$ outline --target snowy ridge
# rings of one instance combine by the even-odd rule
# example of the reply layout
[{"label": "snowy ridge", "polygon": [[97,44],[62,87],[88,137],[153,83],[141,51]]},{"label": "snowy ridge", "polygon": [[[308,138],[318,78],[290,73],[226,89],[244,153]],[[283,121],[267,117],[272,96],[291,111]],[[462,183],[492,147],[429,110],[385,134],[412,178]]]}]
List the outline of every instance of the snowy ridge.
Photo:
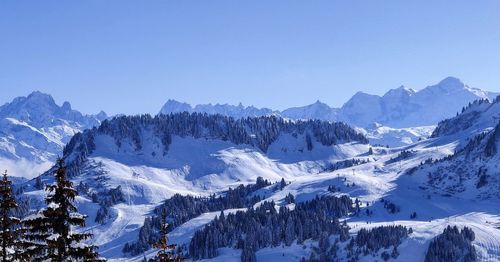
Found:
[{"label": "snowy ridge", "polygon": [[498,152],[500,149],[500,120],[496,126],[483,133],[469,138],[465,146],[457,147],[454,154],[440,160],[441,161],[428,162],[412,170],[411,173],[416,176],[425,176],[429,179],[422,186],[428,188],[428,190],[437,192],[447,195],[460,195],[465,198],[500,198],[500,177],[498,174],[500,159],[500,155]]},{"label": "snowy ridge", "polygon": [[266,108],[258,108],[251,106],[243,106],[241,103],[237,106],[226,104],[203,104],[197,105],[193,107],[191,105],[173,100],[168,100],[164,105],[160,111],[160,114],[178,113],[185,112],[193,113],[194,112],[212,114],[219,114],[229,116],[236,118],[256,117],[273,115],[275,113],[273,110]]},{"label": "snowy ridge", "polygon": [[432,135],[432,137],[451,135],[455,135],[459,133],[472,134],[477,134],[488,128],[494,127],[500,119],[500,96],[491,101],[483,99],[474,101],[467,106],[463,108],[461,114],[457,115],[456,117],[444,120],[439,123]]}]

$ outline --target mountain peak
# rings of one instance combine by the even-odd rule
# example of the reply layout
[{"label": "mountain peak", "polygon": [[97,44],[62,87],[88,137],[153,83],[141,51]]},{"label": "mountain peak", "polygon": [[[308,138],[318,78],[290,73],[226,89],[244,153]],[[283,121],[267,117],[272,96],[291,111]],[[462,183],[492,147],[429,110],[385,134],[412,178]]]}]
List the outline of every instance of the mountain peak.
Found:
[{"label": "mountain peak", "polygon": [[56,104],[52,96],[48,94],[40,92],[41,91],[35,91],[33,92],[27,96],[25,101],[31,104],[56,106]]},{"label": "mountain peak", "polygon": [[437,84],[438,86],[443,87],[447,89],[454,89],[463,88],[465,85],[460,79],[455,77],[449,76],[442,80]]},{"label": "mountain peak", "polygon": [[325,103],[322,102],[318,99],[317,101],[310,105],[310,106],[321,107],[329,107],[327,108],[331,107]]},{"label": "mountain peak", "polygon": [[65,101],[62,106],[62,108],[61,106],[62,110],[66,111],[70,111],[72,110],[71,105],[68,101]]},{"label": "mountain peak", "polygon": [[408,96],[412,95],[416,93],[416,91],[410,88],[408,88],[403,85],[400,86],[400,87],[393,89],[391,89],[385,93],[383,97],[398,96],[398,97],[403,95]]},{"label": "mountain peak", "polygon": [[178,100],[168,99],[166,103],[163,106],[160,111],[161,114],[167,114],[172,113],[183,112],[185,111],[190,112],[192,111],[192,107],[188,103],[182,102],[176,101]]},{"label": "mountain peak", "polygon": [[96,115],[94,116],[100,121],[102,121],[108,118],[108,115],[102,110]]}]

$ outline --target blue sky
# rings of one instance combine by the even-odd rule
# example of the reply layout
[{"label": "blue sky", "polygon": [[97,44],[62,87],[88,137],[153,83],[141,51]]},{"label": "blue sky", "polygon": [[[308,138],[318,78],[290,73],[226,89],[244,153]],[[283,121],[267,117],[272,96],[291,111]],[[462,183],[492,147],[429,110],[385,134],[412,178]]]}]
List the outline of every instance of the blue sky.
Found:
[{"label": "blue sky", "polygon": [[278,0],[246,1],[128,1],[124,0],[46,1],[5,0],[0,2],[0,104],[37,89],[52,94],[58,103],[67,100],[76,108],[86,113],[98,112],[101,108],[110,113],[156,113],[167,99],[171,98],[192,103],[225,103],[264,106],[279,109],[312,103],[318,99],[334,106],[340,106],[357,91],[379,94],[402,85],[417,89],[433,84],[449,75],[456,76],[472,86],[500,92],[500,1],[282,1]]}]

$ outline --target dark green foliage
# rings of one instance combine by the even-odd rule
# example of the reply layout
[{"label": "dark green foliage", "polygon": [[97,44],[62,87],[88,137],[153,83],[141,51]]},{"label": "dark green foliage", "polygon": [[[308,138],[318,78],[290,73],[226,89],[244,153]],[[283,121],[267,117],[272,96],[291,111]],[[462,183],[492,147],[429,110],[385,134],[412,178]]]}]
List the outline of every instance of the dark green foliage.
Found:
[{"label": "dark green foliage", "polygon": [[385,164],[389,164],[397,162],[402,160],[407,159],[416,154],[416,152],[411,150],[402,150],[395,158],[391,158],[391,159],[385,162]]},{"label": "dark green foliage", "polygon": [[394,203],[386,199],[381,199],[381,201],[384,205],[384,207],[389,213],[394,214],[400,212],[400,208]]},{"label": "dark green foliage", "polygon": [[430,244],[426,255],[425,262],[452,262],[456,261],[469,262],[476,261],[477,258],[476,251],[471,242],[475,239],[475,235],[471,228],[465,227],[461,230],[460,230],[455,226],[447,226],[441,235],[437,236]]},{"label": "dark green foliage", "polygon": [[342,169],[350,167],[359,165],[364,164],[369,162],[369,160],[359,159],[348,159],[346,160],[338,161],[332,164],[330,164],[326,167],[325,167],[323,171],[326,172],[332,172],[339,169]]},{"label": "dark green foliage", "polygon": [[313,148],[312,140],[310,135],[308,132],[306,135],[306,143],[308,151],[311,151]]},{"label": "dark green foliage", "polygon": [[[400,255],[396,248],[401,244],[402,240],[408,237],[408,235],[412,233],[412,229],[397,225],[399,226],[382,226],[370,229],[363,228],[359,230],[357,235],[352,239],[346,247],[349,260],[352,261],[358,261],[358,257],[361,255],[366,256],[370,255],[374,256],[382,249],[386,249],[381,253],[381,258],[386,261],[391,258],[396,258]],[[386,250],[392,247],[391,254]]]},{"label": "dark green foliage", "polygon": [[7,176],[7,172],[5,172],[2,180],[0,180],[0,254],[1,258],[3,262],[12,261],[15,259],[19,259],[19,253],[21,246],[18,240],[20,233],[20,227],[19,229],[20,220],[11,213],[18,207],[18,205],[13,195],[12,188],[12,183]]},{"label": "dark green foliage", "polygon": [[[241,262],[255,262],[257,261],[255,251],[253,247],[250,243],[251,243],[249,240],[247,243],[246,241],[242,251],[241,258]],[[250,239],[254,238],[253,235],[249,235],[248,238]]]},{"label": "dark green foliage", "polygon": [[86,233],[76,233],[71,229],[75,226],[81,227],[85,225],[85,220],[86,216],[77,213],[77,209],[73,203],[77,193],[72,184],[66,177],[66,171],[63,160],[58,160],[58,167],[55,173],[56,183],[48,186],[47,187],[48,194],[46,198],[47,208],[41,210],[36,214],[27,217],[22,220],[23,225],[26,230],[22,241],[25,248],[22,257],[29,257],[29,261],[98,261],[102,260],[96,252],[97,247],[90,245],[84,244],[83,241],[90,238],[92,234]]},{"label": "dark green foliage", "polygon": [[286,186],[287,184],[285,180],[283,179],[285,178],[282,178],[279,185],[280,190],[283,190]]},{"label": "dark green foliage", "polygon": [[396,226],[386,226],[376,227],[372,229],[365,229],[363,228],[359,230],[357,236],[356,234],[355,242],[358,247],[365,247],[370,251],[376,252],[382,248],[386,249],[391,247],[398,246],[401,242],[401,240],[407,238],[409,233],[409,229],[403,226],[398,225]]},{"label": "dark green foliage", "polygon": [[494,155],[498,152],[496,144],[500,139],[500,120],[499,122],[496,126],[494,131],[492,132],[487,141],[484,152],[486,157],[490,157]]},{"label": "dark green foliage", "polygon": [[95,222],[99,223],[100,224],[105,224],[108,218],[110,217],[109,210],[107,207],[103,206],[101,206],[97,212],[96,215]]},{"label": "dark green foliage", "polygon": [[285,198],[285,202],[286,204],[290,204],[295,203],[295,198],[293,194],[289,193]]},{"label": "dark green foliage", "polygon": [[245,212],[241,211],[217,218],[203,229],[195,233],[190,243],[189,254],[193,259],[212,258],[217,256],[217,248],[224,247],[233,247],[243,249],[245,256],[253,251],[266,247],[275,247],[283,243],[288,246],[295,241],[301,243],[307,239],[319,240],[321,236],[340,235],[340,240],[348,239],[348,227],[339,222],[338,218],[344,216],[353,211],[353,204],[350,198],[346,196],[341,197],[323,196],[309,201],[297,204],[293,211],[283,206],[276,210],[274,202],[265,202],[255,209],[250,208]]}]

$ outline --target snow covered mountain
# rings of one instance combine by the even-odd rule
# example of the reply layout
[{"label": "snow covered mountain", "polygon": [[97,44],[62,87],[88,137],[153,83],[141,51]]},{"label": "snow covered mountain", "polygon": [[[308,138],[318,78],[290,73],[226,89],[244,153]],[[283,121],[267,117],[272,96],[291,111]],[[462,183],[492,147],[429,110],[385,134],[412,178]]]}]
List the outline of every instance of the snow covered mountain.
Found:
[{"label": "snow covered mountain", "polygon": [[237,118],[270,115],[277,115],[291,119],[316,119],[330,121],[341,121],[364,129],[372,143],[393,146],[400,146],[407,145],[431,135],[432,127],[442,120],[453,116],[462,109],[463,105],[478,99],[493,99],[499,94],[470,87],[455,77],[448,77],[436,84],[417,91],[403,86],[390,90],[382,96],[374,95],[358,92],[340,108],[333,108],[319,101],[307,106],[290,108],[282,111],[273,110],[266,108],[260,109],[252,107],[226,105],[197,105],[193,107],[190,104],[169,100],[159,112],[164,114],[182,112],[199,112],[211,114],[221,114]]},{"label": "snow covered mountain", "polygon": [[183,112],[196,112],[212,114],[221,114],[237,118],[268,115],[273,114],[292,119],[316,119],[330,121],[342,121],[362,128],[369,127],[376,123],[393,128],[402,128],[435,125],[442,120],[453,116],[467,103],[480,99],[493,99],[499,94],[470,87],[457,78],[447,77],[435,85],[430,86],[418,91],[403,86],[390,90],[382,96],[374,95],[358,92],[340,108],[333,108],[324,103],[319,101],[307,106],[290,108],[281,111],[265,108],[259,109],[252,106],[246,107],[240,104],[236,106],[226,104],[222,105],[218,104],[214,105],[210,104],[192,106],[186,103],[177,102],[169,99],[159,112],[165,114]]},{"label": "snow covered mountain", "polygon": [[73,110],[68,102],[64,102],[62,106],[57,105],[54,100],[50,95],[39,92],[34,92],[26,97],[20,97],[16,98],[11,102],[0,106],[0,164],[4,168],[11,170],[15,170],[17,174],[27,177],[32,177],[48,169],[57,156],[62,154],[62,150],[64,146],[71,138],[76,133],[100,124],[101,121],[107,118],[106,114],[102,112],[97,115],[82,115],[79,111]]},{"label": "snow covered mountain", "polygon": [[279,114],[283,117],[293,119],[317,119],[329,121],[335,121],[339,118],[338,113],[339,110],[331,107],[326,104],[321,102],[318,99],[318,101],[310,105],[299,107],[290,108],[283,111]]},{"label": "snow covered mountain", "polygon": [[404,127],[410,127],[434,125],[441,120],[454,116],[464,105],[478,99],[493,99],[499,94],[475,89],[468,86],[458,79],[453,77],[448,77],[436,84],[417,91],[403,87],[389,91],[381,97],[362,93],[358,93],[341,108],[341,120],[361,127],[365,127],[371,123],[376,122],[387,126],[399,128]]}]

